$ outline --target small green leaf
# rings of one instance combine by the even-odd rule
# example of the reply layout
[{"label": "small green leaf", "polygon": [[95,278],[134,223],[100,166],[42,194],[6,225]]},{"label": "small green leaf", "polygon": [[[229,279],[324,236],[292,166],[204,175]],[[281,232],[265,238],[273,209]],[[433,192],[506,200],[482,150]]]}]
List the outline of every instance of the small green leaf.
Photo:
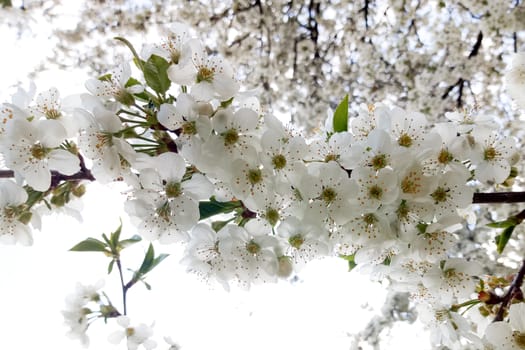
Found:
[{"label": "small green leaf", "polygon": [[155,258],[150,268],[150,271],[163,261],[163,260],[169,256],[169,254],[160,254],[159,256]]},{"label": "small green leaf", "polygon": [[241,206],[240,201],[220,202],[216,201],[214,198],[209,201],[203,201],[199,203],[200,220],[208,218],[218,214],[227,213],[232,211]]},{"label": "small green leaf", "polygon": [[152,244],[150,242],[150,244],[147,251],[141,266],[137,272],[141,277],[143,275],[150,271],[154,260],[154,249]]},{"label": "small green leaf", "polygon": [[349,271],[353,270],[357,265],[355,262],[355,254],[351,254],[353,255],[341,255],[339,256],[345,260],[347,260],[348,264]]},{"label": "small green leaf", "polygon": [[0,6],[1,4],[3,8],[8,7],[12,7],[12,3],[11,0],[0,0]]},{"label": "small green leaf", "polygon": [[112,250],[116,250],[116,249],[118,245],[121,232],[122,228],[122,221],[120,221],[120,225],[119,226],[115,231],[111,233],[110,238],[110,243]]},{"label": "small green leaf", "polygon": [[126,88],[136,85],[141,85],[140,81],[139,81],[136,79],[132,77],[130,77],[126,83],[125,86]]},{"label": "small green leaf", "polygon": [[94,238],[89,238],[79,243],[70,249],[70,251],[80,251],[99,252],[105,252],[108,246],[103,242]]},{"label": "small green leaf", "polygon": [[226,108],[232,104],[234,97],[231,97],[231,98],[225,101],[222,101],[220,105],[222,108]]},{"label": "small green leaf", "polygon": [[495,228],[507,228],[511,226],[515,226],[520,223],[519,222],[517,218],[513,216],[510,217],[505,220],[488,224],[487,225],[488,227]]},{"label": "small green leaf", "polygon": [[156,55],[152,55],[145,64],[143,72],[144,73],[144,77],[148,85],[155,91],[161,94],[163,94],[170,88],[171,82],[167,75],[167,71],[169,67],[169,63],[165,59],[161,57]]},{"label": "small green leaf", "polygon": [[111,260],[108,266],[108,274],[111,274],[114,264],[115,260],[113,260],[115,259]]},{"label": "small green leaf", "polygon": [[510,226],[506,228],[505,228],[503,232],[500,235],[496,236],[497,252],[501,255],[512,234],[516,226]]},{"label": "small green leaf", "polygon": [[340,132],[347,131],[348,129],[348,95],[346,95],[340,104],[339,104],[334,113],[333,120],[333,126],[334,132]]},{"label": "small green leaf", "polygon": [[111,82],[112,74],[110,73],[106,73],[108,74],[103,75],[98,78],[99,81]]},{"label": "small green leaf", "polygon": [[120,249],[124,249],[125,248],[141,241],[142,239],[139,235],[135,235],[131,237],[131,238],[120,241],[119,244]]}]

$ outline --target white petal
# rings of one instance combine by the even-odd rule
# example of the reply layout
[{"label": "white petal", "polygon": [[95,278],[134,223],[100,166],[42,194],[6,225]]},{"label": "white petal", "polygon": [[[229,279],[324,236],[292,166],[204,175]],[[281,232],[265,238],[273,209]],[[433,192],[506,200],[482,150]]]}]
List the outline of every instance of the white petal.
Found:
[{"label": "white petal", "polygon": [[49,157],[48,162],[50,169],[55,170],[65,175],[72,175],[80,171],[80,163],[78,157],[67,151],[59,149],[51,151],[48,156]]}]

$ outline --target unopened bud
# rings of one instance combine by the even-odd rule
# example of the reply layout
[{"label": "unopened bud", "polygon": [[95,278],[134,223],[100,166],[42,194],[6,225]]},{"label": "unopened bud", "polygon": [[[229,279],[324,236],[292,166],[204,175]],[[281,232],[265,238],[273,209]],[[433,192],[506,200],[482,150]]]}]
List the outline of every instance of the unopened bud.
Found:
[{"label": "unopened bud", "polygon": [[208,116],[208,117],[212,115],[213,113],[213,108],[211,104],[206,102],[197,102],[195,107],[194,107],[196,112],[200,115]]},{"label": "unopened bud", "polygon": [[282,278],[286,278],[290,276],[292,274],[293,270],[293,264],[291,258],[287,256],[282,256],[278,258],[278,268],[277,275]]},{"label": "unopened bud", "polygon": [[71,191],[73,195],[77,197],[81,197],[85,194],[86,190],[86,189],[85,185],[79,185],[75,187]]},{"label": "unopened bud", "polygon": [[32,217],[32,213],[30,211],[26,211],[22,213],[18,218],[19,221],[26,225],[30,222]]}]

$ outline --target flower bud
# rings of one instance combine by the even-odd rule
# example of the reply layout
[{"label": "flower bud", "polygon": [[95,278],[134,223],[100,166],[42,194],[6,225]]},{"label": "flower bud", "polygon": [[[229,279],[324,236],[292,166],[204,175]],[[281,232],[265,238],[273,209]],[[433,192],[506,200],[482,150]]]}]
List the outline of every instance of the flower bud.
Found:
[{"label": "flower bud", "polygon": [[277,275],[282,278],[288,278],[292,273],[294,269],[293,268],[293,264],[291,258],[287,256],[282,256],[278,258],[278,268]]}]

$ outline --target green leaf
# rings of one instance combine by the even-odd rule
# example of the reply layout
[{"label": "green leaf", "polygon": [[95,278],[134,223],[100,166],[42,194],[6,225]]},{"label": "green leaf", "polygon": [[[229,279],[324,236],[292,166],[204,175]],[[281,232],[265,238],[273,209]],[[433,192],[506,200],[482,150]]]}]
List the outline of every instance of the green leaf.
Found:
[{"label": "green leaf", "polygon": [[339,256],[345,260],[347,260],[348,264],[349,271],[353,270],[357,265],[355,262],[355,254],[351,254],[353,255],[341,255]]},{"label": "green leaf", "polygon": [[125,86],[126,88],[136,85],[141,85],[140,81],[139,81],[136,79],[132,77],[130,77],[126,83]]},{"label": "green leaf", "polygon": [[232,104],[234,97],[231,97],[231,98],[225,101],[222,101],[220,105],[222,108],[226,108]]},{"label": "green leaf", "polygon": [[3,8],[8,7],[12,7],[12,3],[11,0],[0,0],[0,6],[1,4]]},{"label": "green leaf", "polygon": [[112,251],[117,249],[118,245],[122,227],[122,221],[121,221],[119,226],[115,231],[111,233],[110,238],[110,245],[112,249]]},{"label": "green leaf", "polygon": [[103,75],[98,78],[99,81],[111,82],[112,74],[110,73],[106,73],[108,74]]},{"label": "green leaf", "polygon": [[115,261],[114,259],[112,260],[111,260],[108,266],[108,274],[111,274]]},{"label": "green leaf", "polygon": [[240,201],[220,202],[216,201],[214,198],[209,201],[203,201],[199,203],[200,220],[208,218],[218,214],[227,213],[232,211],[241,206]]},{"label": "green leaf", "polygon": [[119,246],[122,250],[123,249],[136,243],[140,242],[142,239],[139,235],[135,235],[131,237],[131,238],[123,240],[119,242]]},{"label": "green leaf", "polygon": [[151,263],[150,271],[163,261],[163,260],[169,256],[169,254],[160,254],[159,256],[155,258],[152,264]]},{"label": "green leaf", "polygon": [[108,246],[103,242],[94,238],[89,238],[79,243],[70,249],[70,251],[80,251],[99,252],[105,252]]},{"label": "green leaf", "polygon": [[150,242],[150,244],[147,251],[141,266],[137,272],[141,277],[143,275],[150,271],[154,260],[154,249],[152,244]]},{"label": "green leaf", "polygon": [[488,227],[495,228],[507,228],[511,226],[515,226],[520,223],[519,222],[517,218],[513,216],[510,217],[505,220],[488,224],[487,225]]},{"label": "green leaf", "polygon": [[333,128],[335,132],[340,132],[347,131],[348,129],[348,95],[346,95],[342,101],[338,106],[335,111],[333,118]]},{"label": "green leaf", "polygon": [[496,236],[496,238],[497,250],[499,254],[503,254],[502,253],[512,234],[516,226],[510,226],[506,228],[505,229],[500,235]]},{"label": "green leaf", "polygon": [[167,75],[167,71],[169,67],[169,63],[165,59],[161,57],[156,55],[152,55],[148,60],[144,66],[144,77],[148,85],[155,91],[161,94],[163,94],[170,88],[171,82]]}]

